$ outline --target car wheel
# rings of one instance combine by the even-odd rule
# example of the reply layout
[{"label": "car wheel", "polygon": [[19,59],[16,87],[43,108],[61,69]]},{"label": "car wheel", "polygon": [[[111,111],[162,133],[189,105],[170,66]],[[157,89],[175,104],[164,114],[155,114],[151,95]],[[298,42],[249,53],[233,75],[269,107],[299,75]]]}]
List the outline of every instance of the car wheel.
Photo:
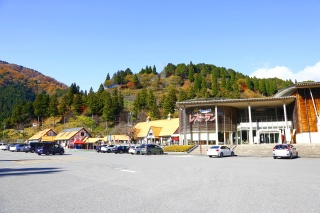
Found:
[{"label": "car wheel", "polygon": [[31,150],[31,153],[34,153],[34,150]]},{"label": "car wheel", "polygon": [[290,153],[290,157],[288,158],[292,159],[293,158],[292,153]]},{"label": "car wheel", "polygon": [[209,157],[212,158],[211,154]]},{"label": "car wheel", "polygon": [[112,150],[107,150],[107,153],[110,153],[111,151]]},{"label": "car wheel", "polygon": [[223,153],[221,152],[219,156],[219,157],[223,157]]},{"label": "car wheel", "polygon": [[38,155],[41,155],[39,152]]},{"label": "car wheel", "polygon": [[53,152],[52,154],[55,155],[57,153]]},{"label": "car wheel", "polygon": [[47,150],[46,155],[49,155],[51,153],[48,151]]},{"label": "car wheel", "polygon": [[151,155],[151,151],[148,151],[147,154],[150,155]]},{"label": "car wheel", "polygon": [[234,156],[234,152],[232,150],[231,155],[232,156]]},{"label": "car wheel", "polygon": [[296,154],[295,158],[298,158],[298,152],[296,152]]},{"label": "car wheel", "polygon": [[64,153],[61,149],[60,154],[61,155],[65,154]]},{"label": "car wheel", "polygon": [[164,154],[163,153],[163,151],[160,151],[160,155]]},{"label": "car wheel", "polygon": [[138,150],[137,155],[140,155],[140,152]]},{"label": "car wheel", "polygon": [[273,156],[274,159],[276,159],[276,156]]}]

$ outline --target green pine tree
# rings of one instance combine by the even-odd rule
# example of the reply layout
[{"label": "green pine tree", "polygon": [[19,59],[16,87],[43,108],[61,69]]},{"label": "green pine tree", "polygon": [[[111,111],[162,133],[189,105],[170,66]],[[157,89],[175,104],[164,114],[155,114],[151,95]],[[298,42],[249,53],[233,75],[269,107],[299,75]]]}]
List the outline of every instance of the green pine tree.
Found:
[{"label": "green pine tree", "polygon": [[189,78],[190,82],[194,82],[195,78],[194,80],[195,69],[194,71],[194,66],[191,61],[188,67],[188,80]]}]

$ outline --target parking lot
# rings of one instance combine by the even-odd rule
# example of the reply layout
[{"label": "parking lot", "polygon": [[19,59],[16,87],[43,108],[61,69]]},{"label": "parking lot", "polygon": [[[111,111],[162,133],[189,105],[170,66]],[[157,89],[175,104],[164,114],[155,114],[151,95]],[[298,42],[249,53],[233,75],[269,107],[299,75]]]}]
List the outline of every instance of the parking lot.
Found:
[{"label": "parking lot", "polygon": [[178,155],[174,154],[154,155],[149,156],[107,153],[97,153],[93,151],[68,151],[63,155],[38,156],[37,154],[0,151],[0,212],[145,212],[286,212],[320,212],[320,158],[277,159],[275,160],[271,157],[240,157],[210,158],[206,156],[194,155]]}]

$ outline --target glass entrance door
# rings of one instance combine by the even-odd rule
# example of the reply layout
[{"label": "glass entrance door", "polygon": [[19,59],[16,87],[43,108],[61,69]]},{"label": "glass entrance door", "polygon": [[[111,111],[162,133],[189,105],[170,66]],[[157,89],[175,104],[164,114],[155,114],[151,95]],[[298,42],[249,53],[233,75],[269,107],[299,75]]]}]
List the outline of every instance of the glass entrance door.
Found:
[{"label": "glass entrance door", "polygon": [[279,132],[273,133],[275,132],[271,132],[269,133],[260,133],[260,138],[259,136],[260,142],[261,143],[278,143],[279,137]]}]

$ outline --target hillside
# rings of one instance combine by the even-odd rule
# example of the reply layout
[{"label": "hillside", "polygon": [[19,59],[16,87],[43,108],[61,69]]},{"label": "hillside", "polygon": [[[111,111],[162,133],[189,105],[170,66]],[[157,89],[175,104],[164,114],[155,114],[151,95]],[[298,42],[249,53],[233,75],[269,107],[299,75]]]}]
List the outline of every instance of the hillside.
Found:
[{"label": "hillside", "polygon": [[63,92],[67,90],[67,86],[64,84],[55,80],[55,79],[44,75],[37,71],[19,65],[13,64],[8,63],[0,60],[0,107],[1,111],[0,118],[0,124],[5,119],[11,117],[13,109],[18,105],[22,103],[32,102],[35,100],[36,94],[40,92],[44,92],[48,94],[52,94],[57,91]]},{"label": "hillside", "polygon": [[31,89],[32,91],[36,93],[40,91],[44,91],[49,94],[53,93],[58,89],[62,90],[66,90],[67,86],[51,77],[46,76],[35,70],[24,67],[19,65],[13,64],[0,60],[0,84],[1,88],[8,85],[17,84],[23,85],[27,88]]},{"label": "hillside", "polygon": [[[37,71],[21,66],[0,61],[0,108],[2,112],[0,116],[0,126],[6,126],[6,131],[2,131],[2,137],[7,139],[26,138],[34,131],[33,122],[38,123],[39,128],[54,128],[59,131],[63,128],[71,128],[82,126],[89,129],[93,137],[112,133],[128,134],[128,123],[135,123],[143,121],[149,116],[152,120],[166,118],[169,113],[174,117],[179,116],[176,110],[176,102],[193,99],[204,98],[245,98],[268,97],[273,96],[279,90],[292,84],[291,80],[287,82],[277,78],[261,79],[256,77],[250,77],[234,70],[216,66],[212,64],[180,64],[176,65],[169,63],[159,74],[154,67],[148,66],[137,73],[132,73],[129,68],[115,72],[112,76],[108,73],[106,80],[97,91],[84,92],[74,83],[68,87],[52,78],[41,74]],[[11,135],[9,129],[13,130]]]}]

